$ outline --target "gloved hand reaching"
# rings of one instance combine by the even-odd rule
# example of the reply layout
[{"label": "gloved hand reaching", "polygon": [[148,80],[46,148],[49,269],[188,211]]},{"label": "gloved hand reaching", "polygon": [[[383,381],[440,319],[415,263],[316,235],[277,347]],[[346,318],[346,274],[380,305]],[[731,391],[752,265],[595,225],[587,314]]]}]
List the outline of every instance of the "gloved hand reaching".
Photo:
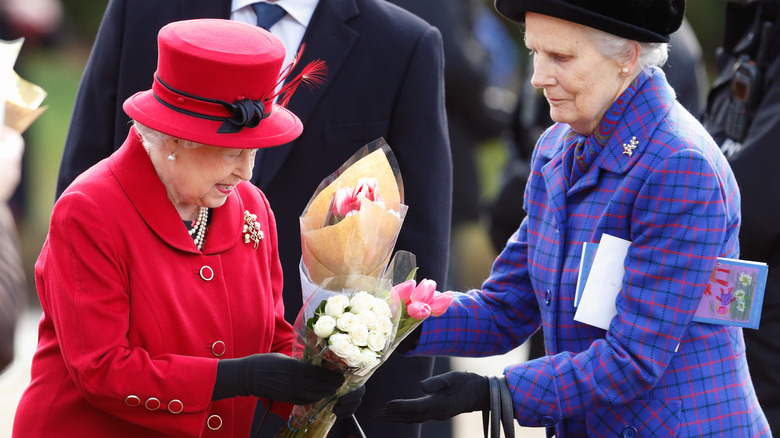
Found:
[{"label": "gloved hand reaching", "polygon": [[357,409],[360,405],[366,390],[365,386],[360,386],[360,387],[348,393],[341,396],[333,407],[333,413],[340,419],[350,417]]},{"label": "gloved hand reaching", "polygon": [[[310,404],[335,394],[344,382],[343,376],[338,372],[320,366],[308,364],[279,353],[267,353],[232,359],[223,359],[218,362],[217,375],[211,400],[218,400],[238,396],[253,396],[295,404],[303,405]],[[363,394],[359,395],[357,402],[358,406]],[[346,401],[354,403],[354,399]]]},{"label": "gloved hand reaching", "polygon": [[388,401],[386,407],[375,414],[375,418],[384,421],[402,423],[419,423],[431,420],[443,421],[462,413],[490,409],[490,391],[488,377],[468,372],[453,371],[429,378],[420,383],[422,389],[426,396],[414,399],[400,399]]}]

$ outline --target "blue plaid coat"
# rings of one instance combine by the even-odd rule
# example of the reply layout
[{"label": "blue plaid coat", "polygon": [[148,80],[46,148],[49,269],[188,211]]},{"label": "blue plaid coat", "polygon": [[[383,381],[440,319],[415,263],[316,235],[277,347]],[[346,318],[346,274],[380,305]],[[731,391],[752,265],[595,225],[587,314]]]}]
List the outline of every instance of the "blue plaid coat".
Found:
[{"label": "blue plaid coat", "polygon": [[[561,157],[569,126],[555,123],[537,142],[525,195],[527,217],[495,262],[490,277],[480,289],[457,295],[446,315],[426,320],[415,354],[462,356],[486,356],[504,353],[518,346],[542,326],[548,356],[507,367],[504,371],[513,394],[515,417],[521,426],[554,427],[557,437],[653,436],[658,437],[771,437],[766,419],[756,399],[745,358],[741,328],[692,322],[692,317],[718,256],[737,258],[740,196],[733,174],[717,146],[695,118],[679,105],[661,70],[653,69],[637,78],[630,101],[618,111],[588,170],[567,189]],[[573,305],[582,241],[598,242],[604,232],[631,241],[622,288],[616,301],[617,312],[607,331],[573,321]],[[623,153],[634,137],[632,154]]]}]

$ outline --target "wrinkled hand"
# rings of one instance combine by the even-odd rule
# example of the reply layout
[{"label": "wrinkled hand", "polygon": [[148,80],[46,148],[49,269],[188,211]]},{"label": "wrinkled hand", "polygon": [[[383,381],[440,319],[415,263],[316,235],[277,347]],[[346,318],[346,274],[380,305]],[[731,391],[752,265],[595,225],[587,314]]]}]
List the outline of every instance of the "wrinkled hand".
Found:
[{"label": "wrinkled hand", "polygon": [[392,400],[387,403],[386,408],[379,411],[375,414],[375,418],[384,421],[402,423],[419,423],[431,420],[443,421],[462,413],[490,409],[490,391],[487,377],[469,372],[453,371],[440,375],[431,377],[421,382],[421,388],[426,396],[414,399],[404,399]]},{"label": "wrinkled hand", "polygon": [[343,376],[339,373],[320,366],[308,364],[279,353],[254,354],[241,358],[219,360],[217,374],[212,400],[238,396],[253,396],[300,405],[310,404],[335,394],[343,383]]},{"label": "wrinkled hand", "polygon": [[333,412],[339,419],[349,417],[357,410],[361,403],[366,390],[365,386],[360,386],[360,387],[351,392],[341,396],[333,407]]}]

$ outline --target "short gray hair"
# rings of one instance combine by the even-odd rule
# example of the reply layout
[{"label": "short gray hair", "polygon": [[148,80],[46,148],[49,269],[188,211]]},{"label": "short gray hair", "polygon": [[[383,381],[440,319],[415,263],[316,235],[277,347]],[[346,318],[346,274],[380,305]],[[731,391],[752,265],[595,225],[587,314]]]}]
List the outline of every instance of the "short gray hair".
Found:
[{"label": "short gray hair", "polygon": [[160,148],[167,139],[176,139],[180,141],[182,147],[191,149],[202,146],[202,144],[187,140],[179,139],[176,137],[163,133],[148,127],[136,121],[133,121],[134,126],[141,138],[142,143],[147,151],[149,151],[153,148]]},{"label": "short gray hair", "polygon": [[[613,59],[622,64],[628,62],[632,55],[631,50],[631,45],[635,41],[605,32],[597,29],[586,27],[589,32],[594,43],[599,51],[604,55]],[[640,51],[638,59],[638,65],[644,70],[654,66],[662,66],[666,63],[668,56],[668,44],[656,42],[637,42],[640,46]]]}]

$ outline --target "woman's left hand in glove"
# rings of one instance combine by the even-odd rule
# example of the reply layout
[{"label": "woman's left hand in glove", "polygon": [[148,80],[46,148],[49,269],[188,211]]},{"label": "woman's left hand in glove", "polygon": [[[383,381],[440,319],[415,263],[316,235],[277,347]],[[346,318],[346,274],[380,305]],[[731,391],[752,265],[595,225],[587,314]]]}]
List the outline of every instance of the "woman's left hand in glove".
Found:
[{"label": "woman's left hand in glove", "polygon": [[468,372],[454,371],[429,378],[419,383],[426,396],[414,399],[402,399],[392,400],[387,403],[385,408],[375,413],[375,418],[384,421],[402,423],[419,423],[431,420],[443,421],[462,413],[485,410],[490,408],[490,390],[488,377]]},{"label": "woman's left hand in glove", "polygon": [[340,397],[333,408],[333,412],[339,419],[349,417],[357,410],[361,403],[366,390],[365,386],[360,386],[360,387]]}]

